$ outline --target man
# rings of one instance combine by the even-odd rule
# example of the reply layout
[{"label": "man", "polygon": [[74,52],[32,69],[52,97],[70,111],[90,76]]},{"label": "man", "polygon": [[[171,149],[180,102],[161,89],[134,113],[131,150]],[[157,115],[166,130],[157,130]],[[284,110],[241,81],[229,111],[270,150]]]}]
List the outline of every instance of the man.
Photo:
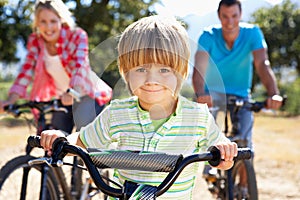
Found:
[{"label": "man", "polygon": [[[266,106],[269,109],[277,109],[281,107],[282,102],[282,98],[279,94],[275,76],[270,66],[267,53],[267,46],[263,34],[258,26],[246,23],[240,23],[242,12],[240,0],[221,0],[218,9],[218,14],[221,24],[210,27],[204,30],[199,39],[198,44],[198,50],[195,56],[195,64],[193,74],[193,86],[199,103],[207,103],[209,107],[218,102],[226,102],[230,98],[248,100],[251,96],[251,89],[253,73],[253,64],[262,83],[266,88],[268,96]],[[248,146],[252,148],[252,136],[253,116],[251,111],[242,108],[237,114],[239,119],[238,130],[238,138],[244,140],[248,141]]]}]

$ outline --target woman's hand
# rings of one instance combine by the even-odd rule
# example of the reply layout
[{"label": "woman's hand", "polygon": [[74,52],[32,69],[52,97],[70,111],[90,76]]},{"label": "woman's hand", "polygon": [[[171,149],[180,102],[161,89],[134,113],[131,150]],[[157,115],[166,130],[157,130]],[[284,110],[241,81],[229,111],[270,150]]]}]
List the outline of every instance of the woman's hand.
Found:
[{"label": "woman's hand", "polygon": [[6,101],[0,101],[0,114],[3,113],[4,113],[4,106],[8,105],[9,103]]},{"label": "woman's hand", "polygon": [[229,142],[231,143],[222,143],[215,145],[219,150],[220,152],[222,161],[220,163],[217,167],[218,168],[224,170],[230,169],[233,165],[234,163],[233,158],[237,156],[237,144],[233,142]]},{"label": "woman's hand", "polygon": [[43,147],[45,151],[48,151],[48,156],[51,156],[52,154],[52,145],[56,138],[57,139],[59,137],[65,137],[65,135],[62,131],[58,130],[46,130],[42,132],[41,135],[40,145]]},{"label": "woman's hand", "polygon": [[73,98],[70,94],[66,93],[63,93],[60,98],[63,105],[68,106],[73,104]]},{"label": "woman's hand", "polygon": [[8,98],[7,100],[0,100],[0,113],[4,113],[4,106],[8,106],[7,105],[13,104],[19,99],[19,95],[15,93],[11,93]]}]

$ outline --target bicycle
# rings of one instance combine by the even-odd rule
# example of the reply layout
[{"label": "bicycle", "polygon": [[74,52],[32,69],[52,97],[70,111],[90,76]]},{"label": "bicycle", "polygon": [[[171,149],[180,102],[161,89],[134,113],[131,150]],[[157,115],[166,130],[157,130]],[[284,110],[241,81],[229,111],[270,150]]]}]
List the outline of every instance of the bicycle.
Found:
[{"label": "bicycle", "polygon": [[[61,198],[68,200],[79,198],[81,193],[83,181],[82,180],[82,173],[81,169],[77,167],[79,161],[75,156],[72,163],[69,163],[72,167],[71,171],[70,184],[67,183],[65,173],[61,168],[53,169],[46,165],[40,165],[30,166],[28,162],[36,157],[31,154],[33,147],[30,147],[27,143],[25,150],[25,154],[14,158],[7,162],[0,170],[0,195],[1,199],[19,199],[23,200],[28,199],[53,200],[57,200]],[[33,122],[26,118],[26,113],[31,113],[31,109],[37,109],[38,113],[37,124],[35,125],[37,130],[35,134],[39,135],[44,130],[52,128],[52,124],[47,121],[47,115],[54,111],[58,111],[67,112],[67,108],[63,107],[60,100],[53,100],[49,101],[43,102],[30,101],[20,104],[14,104],[3,107],[6,112],[12,114],[15,118],[22,116],[26,119],[29,126]],[[12,185],[14,189],[12,193],[6,193],[8,192],[7,188],[12,188]],[[38,182],[36,177],[41,177]],[[40,185],[39,189],[35,188]]]},{"label": "bicycle", "polygon": [[[53,167],[60,167],[64,165],[63,158],[68,154],[79,156],[83,161],[89,173],[98,189],[109,196],[121,199],[122,200],[133,199],[137,196],[141,199],[146,199],[150,200],[160,196],[166,192],[172,185],[185,167],[192,163],[207,161],[213,166],[217,166],[221,160],[221,156],[219,150],[215,147],[211,147],[207,153],[195,154],[184,157],[181,155],[171,155],[164,153],[147,152],[121,151],[116,150],[104,151],[93,148],[88,148],[87,152],[78,146],[70,145],[64,137],[62,137],[55,140],[52,147],[52,156],[31,160],[30,162],[33,166],[41,164],[41,162]],[[129,181],[125,181],[124,185],[115,184],[118,188],[113,187],[106,183],[97,169],[105,169],[107,168],[117,169],[136,170],[158,172],[166,172],[167,176],[158,186],[142,185]],[[250,159],[252,155],[250,148],[238,148],[238,154],[235,160],[244,159]],[[30,136],[28,139],[28,143],[32,146],[37,147],[41,147],[39,142],[40,138],[38,137]]]},{"label": "bicycle", "polygon": [[[206,179],[208,185],[208,189],[214,197],[215,196],[218,200],[258,200],[258,193],[256,177],[254,168],[252,160],[240,160],[235,162],[233,167],[227,171],[219,170],[210,173]],[[247,147],[248,142],[247,140],[236,137],[238,119],[236,114],[240,109],[244,108],[250,110],[254,112],[258,112],[265,108],[266,101],[261,102],[253,100],[249,100],[245,101],[241,99],[233,98],[229,98],[226,106],[224,128],[223,132],[230,140],[236,142],[240,148]],[[234,114],[232,119],[231,130],[229,132],[229,124],[228,120],[229,114],[229,109],[233,110]],[[210,108],[212,112],[217,112],[224,109],[217,107]],[[285,103],[286,97],[283,98],[283,104]]]}]

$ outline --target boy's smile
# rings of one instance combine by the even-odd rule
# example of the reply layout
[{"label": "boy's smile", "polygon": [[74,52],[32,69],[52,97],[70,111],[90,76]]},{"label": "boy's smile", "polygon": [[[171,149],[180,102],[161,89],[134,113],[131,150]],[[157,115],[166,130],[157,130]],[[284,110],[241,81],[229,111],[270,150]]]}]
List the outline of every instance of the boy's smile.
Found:
[{"label": "boy's smile", "polygon": [[128,72],[127,79],[130,89],[134,95],[135,95],[139,98],[140,104],[143,109],[148,110],[156,104],[165,105],[169,104],[174,101],[175,92],[177,87],[177,78],[174,72],[171,67],[166,66],[158,64],[148,64],[142,66],[136,67],[132,69]]}]

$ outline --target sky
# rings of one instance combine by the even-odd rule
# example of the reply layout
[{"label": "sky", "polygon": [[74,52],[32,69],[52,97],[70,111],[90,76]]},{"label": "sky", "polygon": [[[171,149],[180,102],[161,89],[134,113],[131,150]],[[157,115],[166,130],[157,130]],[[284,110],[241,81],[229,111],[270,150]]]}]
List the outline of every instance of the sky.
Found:
[{"label": "sky", "polygon": [[[200,16],[216,10],[218,6],[218,4],[220,0],[209,0],[209,2],[206,0],[161,0],[163,4],[158,4],[155,6],[155,10],[160,14],[171,15],[175,16],[184,17],[191,14],[200,15]],[[265,0],[268,2],[274,5],[282,2],[282,0]],[[243,3],[244,0],[242,0]]]}]

